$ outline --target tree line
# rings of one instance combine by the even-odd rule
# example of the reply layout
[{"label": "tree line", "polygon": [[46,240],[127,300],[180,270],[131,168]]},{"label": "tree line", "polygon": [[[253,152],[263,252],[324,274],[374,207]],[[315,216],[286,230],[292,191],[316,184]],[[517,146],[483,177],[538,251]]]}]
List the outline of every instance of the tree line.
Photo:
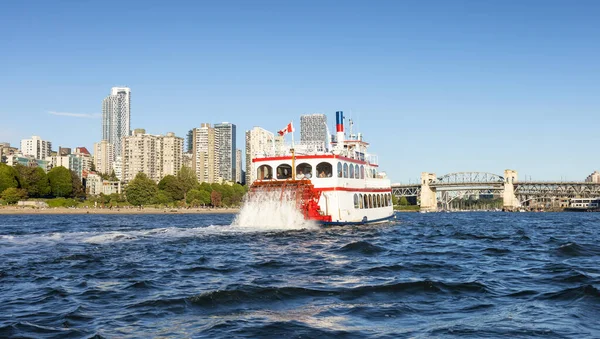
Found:
[{"label": "tree line", "polygon": [[232,185],[214,183],[210,184],[205,182],[199,184],[194,173],[189,167],[182,167],[176,176],[170,175],[166,176],[157,184],[143,173],[138,173],[134,179],[129,183],[125,190],[126,200],[132,205],[137,206],[153,204],[166,205],[187,205],[195,207],[203,206],[208,207],[239,206],[246,191],[245,187],[237,183]]},{"label": "tree line", "polygon": [[[204,206],[218,207],[229,206],[239,206],[247,189],[239,184],[232,185],[213,183],[198,183],[195,173],[190,168],[183,166],[176,176],[167,175],[157,184],[143,173],[138,173],[125,189],[124,195],[113,194],[108,196],[88,197],[92,201],[108,204],[126,202],[135,206],[156,204],[160,205],[183,206],[191,206],[195,207]],[[47,174],[41,167],[30,167],[19,165],[13,167],[0,163],[0,196],[7,204],[14,204],[21,200],[29,198],[72,198],[78,200],[86,199],[86,194],[79,177],[76,173],[62,166],[53,167]]]},{"label": "tree line", "polygon": [[0,197],[7,203],[12,204],[27,198],[56,198],[60,197],[69,198],[76,198],[80,199],[85,198],[85,192],[78,174],[62,166],[53,167],[47,174],[41,167],[29,167],[18,164],[13,167],[0,163]]}]

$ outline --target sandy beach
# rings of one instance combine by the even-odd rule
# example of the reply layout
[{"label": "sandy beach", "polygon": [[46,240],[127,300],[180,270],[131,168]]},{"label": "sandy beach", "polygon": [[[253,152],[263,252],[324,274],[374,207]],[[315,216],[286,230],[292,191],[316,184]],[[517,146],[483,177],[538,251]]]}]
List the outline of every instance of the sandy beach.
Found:
[{"label": "sandy beach", "polygon": [[135,208],[58,208],[36,208],[28,207],[4,206],[0,208],[0,215],[7,214],[20,214],[24,215],[43,214],[168,214],[206,214],[217,213],[221,214],[226,213],[236,213],[240,210],[236,208],[184,208],[180,209],[174,208],[160,208],[144,207],[143,209]]}]

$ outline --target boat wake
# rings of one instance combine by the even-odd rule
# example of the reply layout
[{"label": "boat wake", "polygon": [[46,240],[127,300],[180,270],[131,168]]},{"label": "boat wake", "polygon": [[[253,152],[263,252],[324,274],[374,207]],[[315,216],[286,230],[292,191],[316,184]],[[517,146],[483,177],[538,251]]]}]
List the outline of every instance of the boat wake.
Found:
[{"label": "boat wake", "polygon": [[306,220],[297,207],[294,191],[286,191],[274,190],[272,191],[257,191],[247,195],[240,211],[230,226],[234,227],[259,230],[263,231],[284,230],[317,229],[318,227],[317,223],[311,220]]}]

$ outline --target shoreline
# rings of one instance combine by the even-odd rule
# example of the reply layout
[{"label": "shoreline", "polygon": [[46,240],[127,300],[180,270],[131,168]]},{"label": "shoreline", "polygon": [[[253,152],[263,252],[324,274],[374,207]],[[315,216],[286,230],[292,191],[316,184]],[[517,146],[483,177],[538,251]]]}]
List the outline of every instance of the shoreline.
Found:
[{"label": "shoreline", "polygon": [[11,207],[0,207],[0,215],[49,215],[70,214],[74,215],[89,214],[98,214],[102,215],[119,214],[234,214],[239,212],[239,208],[217,208],[213,209],[209,208],[159,208],[147,207],[142,209],[134,208],[67,208],[63,207],[51,208],[12,207]]}]

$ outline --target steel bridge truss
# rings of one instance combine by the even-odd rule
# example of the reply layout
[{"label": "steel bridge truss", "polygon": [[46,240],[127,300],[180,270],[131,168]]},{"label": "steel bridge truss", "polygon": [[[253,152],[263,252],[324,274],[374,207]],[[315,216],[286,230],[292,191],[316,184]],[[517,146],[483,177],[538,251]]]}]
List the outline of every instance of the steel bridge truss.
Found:
[{"label": "steel bridge truss", "polygon": [[430,185],[435,187],[444,186],[457,186],[461,185],[476,186],[481,186],[482,184],[497,185],[502,185],[504,181],[503,177],[496,174],[485,172],[457,172],[455,173],[451,173],[438,178],[435,182],[431,183]]}]

